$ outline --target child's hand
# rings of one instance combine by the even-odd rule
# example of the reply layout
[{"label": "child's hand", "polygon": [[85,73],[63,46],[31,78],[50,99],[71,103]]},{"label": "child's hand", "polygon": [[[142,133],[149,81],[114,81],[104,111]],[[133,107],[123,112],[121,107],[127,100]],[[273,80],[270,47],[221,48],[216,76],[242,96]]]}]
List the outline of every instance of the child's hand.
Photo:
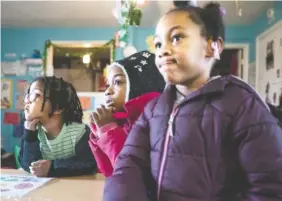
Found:
[{"label": "child's hand", "polygon": [[37,130],[36,129],[36,125],[38,124],[39,120],[40,119],[35,119],[31,120],[26,120],[24,123],[24,125],[25,129],[33,131]]},{"label": "child's hand", "polygon": [[97,128],[100,128],[105,125],[116,121],[115,120],[113,117],[113,110],[109,108],[108,110],[103,104],[100,109],[98,107],[96,111],[92,113],[92,120],[95,124]]},{"label": "child's hand", "polygon": [[30,170],[31,174],[32,174],[38,177],[45,177],[47,176],[51,165],[51,161],[49,160],[41,160],[31,163]]}]

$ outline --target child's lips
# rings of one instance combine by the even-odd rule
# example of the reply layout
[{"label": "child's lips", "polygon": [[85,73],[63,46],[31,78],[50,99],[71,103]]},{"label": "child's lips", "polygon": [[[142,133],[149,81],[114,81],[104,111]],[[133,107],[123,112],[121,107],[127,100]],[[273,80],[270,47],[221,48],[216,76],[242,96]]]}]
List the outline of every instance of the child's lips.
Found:
[{"label": "child's lips", "polygon": [[114,101],[112,100],[107,100],[106,103],[106,107],[110,107],[114,106]]},{"label": "child's lips", "polygon": [[24,114],[27,115],[29,114],[29,111],[28,110],[24,110]]},{"label": "child's lips", "polygon": [[163,66],[168,66],[172,64],[175,64],[176,62],[177,61],[173,58],[163,58],[162,60],[161,58],[160,64],[161,68]]}]

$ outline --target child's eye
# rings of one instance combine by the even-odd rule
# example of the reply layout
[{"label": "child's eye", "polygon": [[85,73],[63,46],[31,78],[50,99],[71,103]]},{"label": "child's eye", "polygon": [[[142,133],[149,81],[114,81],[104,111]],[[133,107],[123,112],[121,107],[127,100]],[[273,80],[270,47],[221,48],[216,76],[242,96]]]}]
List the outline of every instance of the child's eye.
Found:
[{"label": "child's eye", "polygon": [[172,38],[172,43],[176,43],[176,42],[180,41],[181,37],[182,38],[184,37],[180,34],[176,34],[178,35],[174,35]]},{"label": "child's eye", "polygon": [[121,85],[122,83],[122,81],[120,80],[115,80],[114,83],[114,85]]},{"label": "child's eye", "polygon": [[157,49],[161,47],[161,43],[160,42],[156,42],[158,43],[155,43],[155,48]]}]

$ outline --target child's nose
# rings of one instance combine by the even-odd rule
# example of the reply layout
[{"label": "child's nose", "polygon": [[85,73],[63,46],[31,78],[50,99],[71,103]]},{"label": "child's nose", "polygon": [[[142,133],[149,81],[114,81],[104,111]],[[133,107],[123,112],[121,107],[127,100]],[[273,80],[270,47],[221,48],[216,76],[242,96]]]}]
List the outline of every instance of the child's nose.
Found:
[{"label": "child's nose", "polygon": [[105,95],[108,96],[113,94],[113,91],[111,86],[109,86],[105,91]]},{"label": "child's nose", "polygon": [[159,48],[161,49],[157,52],[159,53],[157,54],[159,58],[163,57],[164,56],[170,56],[172,54],[171,49],[172,48],[168,45],[166,45],[164,44],[162,48]]},{"label": "child's nose", "polygon": [[30,104],[31,103],[29,99],[29,96],[27,94],[24,99],[24,104],[27,105],[25,104]]}]

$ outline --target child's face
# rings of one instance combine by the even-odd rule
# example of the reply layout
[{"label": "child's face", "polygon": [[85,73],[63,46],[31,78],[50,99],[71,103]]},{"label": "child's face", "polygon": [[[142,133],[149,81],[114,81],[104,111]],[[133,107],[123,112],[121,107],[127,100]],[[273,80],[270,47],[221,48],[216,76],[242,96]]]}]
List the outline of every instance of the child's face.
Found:
[{"label": "child's face", "polygon": [[126,89],[127,82],[125,74],[123,70],[120,67],[112,66],[108,72],[107,79],[107,88],[105,92],[106,100],[106,107],[114,109],[116,111],[121,111],[126,100],[126,93],[127,87]]},{"label": "child's face", "polygon": [[208,43],[206,39],[201,34],[201,30],[200,26],[196,24],[191,20],[187,12],[181,11],[176,12],[172,12],[164,16],[157,24],[154,43],[156,47],[156,64],[161,73],[166,81],[171,84],[182,85],[186,85],[199,77],[204,73],[209,73],[210,69],[207,67],[206,52]]},{"label": "child's face", "polygon": [[49,116],[48,116],[51,106],[49,101],[47,97],[47,100],[45,101],[45,105],[42,112],[41,109],[43,102],[43,98],[44,88],[42,83],[38,81],[36,81],[32,83],[30,87],[29,94],[27,94],[24,101],[25,103],[25,109],[24,111],[26,120],[28,120],[30,121],[38,118],[40,120],[44,118],[49,118]]}]

